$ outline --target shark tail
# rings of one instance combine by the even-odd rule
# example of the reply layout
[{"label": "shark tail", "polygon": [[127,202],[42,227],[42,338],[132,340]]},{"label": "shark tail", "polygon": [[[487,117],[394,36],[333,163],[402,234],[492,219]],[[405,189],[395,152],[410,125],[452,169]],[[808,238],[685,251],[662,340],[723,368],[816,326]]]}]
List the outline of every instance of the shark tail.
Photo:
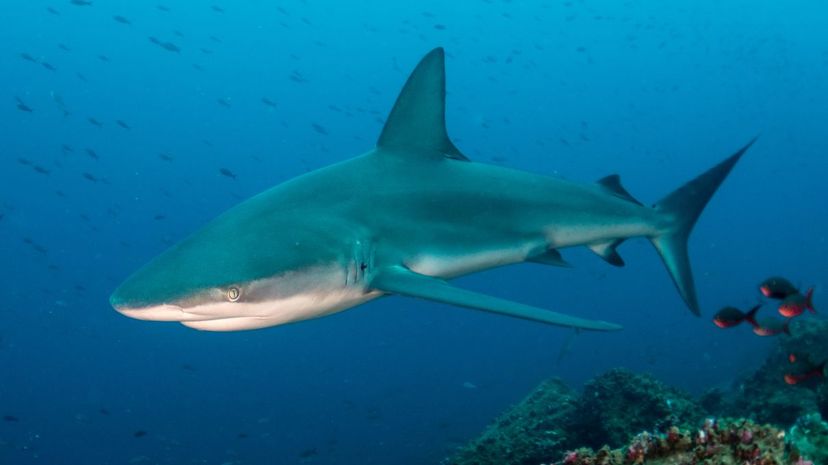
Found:
[{"label": "shark tail", "polygon": [[754,142],[756,137],[734,154],[702,174],[677,189],[655,204],[654,208],[660,211],[669,218],[667,227],[660,233],[649,238],[659,253],[681,296],[693,313],[698,316],[700,312],[689,259],[687,245],[689,236],[698,218],[710,199],[741,157]]}]

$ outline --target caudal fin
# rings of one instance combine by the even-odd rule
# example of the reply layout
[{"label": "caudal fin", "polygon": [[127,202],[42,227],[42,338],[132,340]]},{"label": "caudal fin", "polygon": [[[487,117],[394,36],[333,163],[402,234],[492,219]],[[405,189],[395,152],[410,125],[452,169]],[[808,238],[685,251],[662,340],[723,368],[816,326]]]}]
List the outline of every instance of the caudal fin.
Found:
[{"label": "caudal fin", "polygon": [[694,285],[687,249],[688,238],[698,218],[710,199],[741,157],[754,142],[754,138],[734,154],[717,165],[680,187],[658,202],[654,207],[669,218],[669,226],[659,234],[650,238],[659,253],[683,299],[694,314],[700,315],[700,311]]},{"label": "caudal fin", "polygon": [[812,286],[807,292],[805,298],[806,296],[806,308],[816,315],[817,312],[815,308],[814,309],[813,300],[814,288]]}]

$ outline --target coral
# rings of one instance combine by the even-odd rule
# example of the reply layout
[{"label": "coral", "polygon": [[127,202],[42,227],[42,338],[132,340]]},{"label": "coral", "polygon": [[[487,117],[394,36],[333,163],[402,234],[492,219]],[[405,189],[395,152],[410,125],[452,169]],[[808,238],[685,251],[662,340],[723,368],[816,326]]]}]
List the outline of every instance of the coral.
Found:
[{"label": "coral", "polygon": [[576,406],[577,412],[567,427],[567,431],[578,438],[581,445],[597,448],[606,445],[617,447],[627,442],[633,435],[645,430],[665,430],[669,425],[686,426],[698,424],[704,416],[704,409],[687,394],[667,386],[648,375],[635,374],[624,369],[614,369],[596,378],[586,384]]},{"label": "coral", "polygon": [[794,423],[798,418],[809,413],[818,411],[828,414],[828,387],[823,383],[814,383],[791,386],[784,384],[783,378],[785,373],[791,372],[793,368],[788,359],[789,354],[794,353],[801,357],[808,357],[816,364],[828,358],[828,338],[823,337],[828,331],[828,322],[809,318],[800,318],[791,324],[792,336],[779,338],[776,346],[759,369],[745,380],[737,385],[726,401],[724,408],[729,415],[749,417],[757,421],[787,427]]},{"label": "coral", "polygon": [[580,449],[566,452],[561,460],[545,462],[560,465],[735,465],[803,465],[808,462],[799,454],[786,454],[783,432],[769,425],[760,426],[748,420],[724,420],[719,422],[709,419],[704,421],[701,429],[693,431],[672,427],[664,434],[639,433],[626,447],[613,450],[603,448],[595,452],[590,449]]},{"label": "coral", "polygon": [[804,456],[808,457],[816,463],[823,464],[828,463],[828,425],[817,412],[802,417],[797,420],[796,424],[791,427],[787,435],[787,440],[795,451]]},{"label": "coral", "polygon": [[561,455],[564,450],[575,446],[563,428],[574,411],[575,393],[558,379],[552,379],[542,383],[519,404],[501,416],[483,432],[481,436],[460,449],[453,457],[444,461],[445,464],[460,465],[537,465],[546,457]]}]

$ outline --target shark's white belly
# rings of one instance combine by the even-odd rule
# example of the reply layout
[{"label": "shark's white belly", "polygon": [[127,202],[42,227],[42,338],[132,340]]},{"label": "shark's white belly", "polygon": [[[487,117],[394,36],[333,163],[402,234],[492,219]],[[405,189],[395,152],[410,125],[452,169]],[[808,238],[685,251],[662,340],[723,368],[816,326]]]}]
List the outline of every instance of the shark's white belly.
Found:
[{"label": "shark's white belly", "polygon": [[422,254],[405,261],[405,265],[414,272],[428,276],[438,277],[448,279],[499,266],[523,262],[530,256],[531,251],[536,250],[537,246],[529,244],[509,248],[497,249],[473,253],[457,254]]}]

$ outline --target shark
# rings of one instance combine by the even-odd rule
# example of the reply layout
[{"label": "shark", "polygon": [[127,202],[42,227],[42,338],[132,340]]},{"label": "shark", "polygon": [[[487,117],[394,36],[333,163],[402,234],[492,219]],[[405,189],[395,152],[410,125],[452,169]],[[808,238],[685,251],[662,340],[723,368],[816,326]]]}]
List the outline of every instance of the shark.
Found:
[{"label": "shark", "polygon": [[539,308],[452,285],[453,278],[504,265],[531,262],[554,266],[569,266],[559,250],[584,245],[615,267],[625,264],[616,248],[627,239],[641,237],[650,240],[660,255],[681,297],[693,313],[700,314],[687,248],[689,234],[706,204],[753,141],[649,207],[638,201],[623,187],[617,174],[590,183],[583,183],[471,161],[449,138],[446,128],[445,106],[446,88],[444,49],[436,47],[421,59],[403,86],[373,149],[359,156],[296,177],[237,204],[133,273],[111,294],[110,303],[122,315],[141,320],[178,322],[190,328],[208,331],[232,331],[265,328],[329,315],[390,294],[411,297],[579,330],[612,331],[621,329],[620,325]]}]

